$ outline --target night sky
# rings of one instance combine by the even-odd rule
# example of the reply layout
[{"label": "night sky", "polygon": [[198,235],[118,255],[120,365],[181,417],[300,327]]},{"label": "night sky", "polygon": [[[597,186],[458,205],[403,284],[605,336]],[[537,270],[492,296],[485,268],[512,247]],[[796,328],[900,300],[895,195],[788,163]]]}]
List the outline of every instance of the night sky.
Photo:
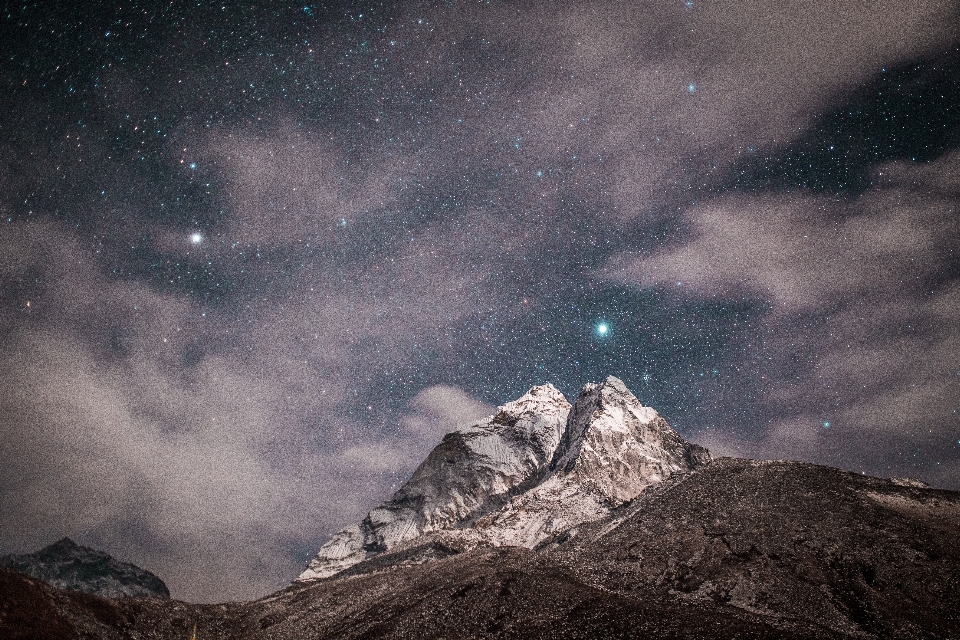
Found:
[{"label": "night sky", "polygon": [[444,433],[549,380],[572,399],[584,383],[615,375],[687,437],[721,455],[807,460],[880,476],[908,476],[960,490],[960,6],[955,2],[773,1],[540,2],[260,3],[118,1],[114,3],[4,2],[0,23],[0,552],[28,552],[65,536],[155,571],[179,599],[210,601],[261,596],[293,580],[326,538],[390,495]]}]

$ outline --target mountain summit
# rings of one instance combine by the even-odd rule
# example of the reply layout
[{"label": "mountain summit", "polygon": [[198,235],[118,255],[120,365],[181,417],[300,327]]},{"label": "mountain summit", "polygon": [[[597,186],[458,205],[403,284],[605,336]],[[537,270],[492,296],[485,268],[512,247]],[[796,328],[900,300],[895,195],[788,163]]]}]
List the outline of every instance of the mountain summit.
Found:
[{"label": "mountain summit", "polygon": [[501,507],[510,497],[527,489],[538,481],[548,469],[561,438],[570,405],[561,393],[550,384],[534,387],[522,397],[499,407],[496,413],[471,426],[448,434],[416,470],[410,480],[388,501],[370,512],[362,522],[341,531],[325,544],[298,580],[306,580],[327,577],[428,532],[464,526],[482,515]]},{"label": "mountain summit", "polygon": [[0,556],[0,566],[5,566],[27,575],[40,579],[57,588],[90,593],[110,598],[125,597],[150,597],[169,598],[169,592],[163,581],[152,573],[132,564],[119,561],[107,554],[78,544],[66,537],[31,554]]},{"label": "mountain summit", "polygon": [[496,413],[469,427],[448,434],[389,501],[371,511],[362,522],[340,532],[325,544],[297,581],[328,577],[390,551],[406,562],[419,562],[476,547],[518,546],[532,548],[577,525],[598,520],[651,485],[657,484],[676,473],[687,473],[711,460],[710,451],[685,441],[653,408],[644,407],[619,379],[611,376],[603,384],[586,384],[572,407],[558,390],[550,384],[534,387],[525,395],[498,408]]}]

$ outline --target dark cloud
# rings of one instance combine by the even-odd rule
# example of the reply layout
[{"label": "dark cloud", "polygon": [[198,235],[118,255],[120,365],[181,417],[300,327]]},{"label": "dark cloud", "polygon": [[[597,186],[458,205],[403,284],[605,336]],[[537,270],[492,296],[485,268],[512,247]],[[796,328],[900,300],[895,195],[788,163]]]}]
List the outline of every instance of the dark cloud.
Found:
[{"label": "dark cloud", "polygon": [[717,423],[711,440],[721,449],[763,457],[792,457],[861,468],[882,476],[908,467],[951,487],[957,485],[960,451],[955,447],[960,335],[955,316],[958,290],[955,280],[943,281],[939,275],[952,269],[960,235],[955,187],[959,156],[955,152],[923,167],[900,163],[877,169],[873,188],[857,200],[840,202],[810,193],[790,197],[725,195],[687,210],[684,216],[692,237],[680,246],[645,256],[611,258],[607,277],[640,287],[675,286],[694,296],[734,298],[755,297],[771,303],[762,321],[765,341],[753,348],[765,380],[759,400],[768,408],[769,422],[746,437],[732,424]]},{"label": "dark cloud", "polygon": [[797,139],[769,156],[761,149],[735,163],[724,187],[729,189],[761,191],[767,190],[782,191],[801,188],[818,192],[861,194],[874,184],[874,168],[879,164],[900,160],[928,162],[960,146],[960,63],[960,50],[952,49],[886,68],[855,90],[846,100],[816,118]]},{"label": "dark cloud", "polygon": [[443,433],[548,380],[572,395],[586,381],[617,374],[687,435],[728,452],[805,458],[882,474],[913,475],[956,488],[956,394],[957,158],[955,3],[834,3],[828,10],[798,2],[695,3],[459,3],[214,5],[187,9],[149,3],[78,13],[21,4],[2,16],[0,222],[0,430],[0,547],[21,553],[66,534],[156,570],[179,598],[213,600],[261,595],[291,579],[324,539],[390,493]]}]

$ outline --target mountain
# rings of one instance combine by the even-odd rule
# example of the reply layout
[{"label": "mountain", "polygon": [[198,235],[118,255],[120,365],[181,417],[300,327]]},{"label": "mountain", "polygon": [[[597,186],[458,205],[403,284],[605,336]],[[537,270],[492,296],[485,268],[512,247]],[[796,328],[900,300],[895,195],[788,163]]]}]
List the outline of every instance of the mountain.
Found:
[{"label": "mountain", "polygon": [[936,489],[907,478],[880,479],[802,462],[712,458],[707,450],[685,441],[652,409],[642,406],[618,379],[611,378],[585,387],[572,406],[550,385],[538,387],[476,424],[448,435],[393,497],[327,544],[297,581],[279,592],[253,602],[198,606],[169,600],[108,599],[59,590],[12,571],[0,570],[0,637],[186,639],[196,624],[198,638],[247,640],[452,638],[823,638],[901,639],[960,638],[960,493]]},{"label": "mountain", "polygon": [[509,498],[536,483],[547,469],[557,448],[570,405],[557,389],[549,384],[532,388],[525,396],[499,407],[495,414],[470,427],[448,434],[416,470],[411,478],[391,499],[370,512],[362,522],[338,533],[325,545],[298,579],[305,580],[327,577],[428,532],[469,525],[479,517],[503,505]]},{"label": "mountain", "polygon": [[561,440],[554,454],[549,473],[539,484],[473,525],[486,542],[494,546],[519,546],[533,548],[577,525],[606,517],[615,508],[632,500],[649,486],[658,484],[678,473],[688,473],[710,461],[709,451],[680,437],[654,409],[643,406],[618,378],[610,376],[603,384],[586,384],[568,416]]},{"label": "mountain", "polygon": [[169,592],[162,580],[153,574],[132,564],[119,561],[105,553],[78,545],[68,538],[64,538],[32,554],[0,556],[0,565],[41,580],[57,588],[84,592],[111,598],[124,597],[152,597],[169,598]]},{"label": "mountain", "polygon": [[465,429],[448,434],[391,499],[370,512],[362,522],[338,533],[323,547],[298,579],[302,581],[328,577],[386,552],[402,551],[405,562],[418,562],[469,549],[488,546],[518,546],[531,548],[577,524],[598,520],[651,485],[656,484],[678,472],[687,472],[711,460],[708,450],[684,441],[655,410],[643,406],[618,378],[611,376],[602,384],[587,384],[572,407],[558,390],[549,384],[532,388],[525,396],[499,407],[496,413]]}]

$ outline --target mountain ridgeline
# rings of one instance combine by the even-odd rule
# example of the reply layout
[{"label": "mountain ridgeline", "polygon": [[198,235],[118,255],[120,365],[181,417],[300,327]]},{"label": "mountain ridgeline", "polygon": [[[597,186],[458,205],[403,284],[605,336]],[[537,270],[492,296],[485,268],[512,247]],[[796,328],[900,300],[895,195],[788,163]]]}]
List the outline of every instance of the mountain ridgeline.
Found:
[{"label": "mountain ridgeline", "polygon": [[882,479],[801,462],[713,458],[705,448],[685,441],[655,410],[643,406],[619,379],[586,385],[572,405],[551,385],[539,386],[474,425],[449,433],[391,498],[326,543],[295,582],[281,591],[254,602],[198,606],[166,599],[106,599],[62,590],[0,568],[0,636],[50,638],[188,638],[195,624],[198,639],[415,638],[706,638],[960,638],[960,494],[903,478]]},{"label": "mountain ridgeline", "polygon": [[169,592],[163,581],[151,572],[129,563],[119,561],[103,552],[79,545],[68,538],[64,538],[36,552],[29,554],[0,556],[0,565],[41,580],[58,588],[84,592],[110,598],[125,597],[169,597]]}]

